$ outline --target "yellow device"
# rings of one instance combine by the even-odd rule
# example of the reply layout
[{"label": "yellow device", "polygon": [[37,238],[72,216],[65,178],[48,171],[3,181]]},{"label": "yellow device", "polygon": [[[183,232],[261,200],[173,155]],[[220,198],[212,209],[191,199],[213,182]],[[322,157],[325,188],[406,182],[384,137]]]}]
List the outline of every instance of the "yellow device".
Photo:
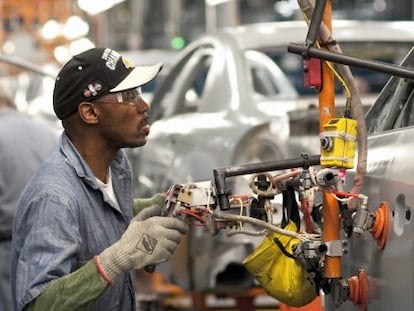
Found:
[{"label": "yellow device", "polygon": [[356,120],[347,118],[335,118],[327,122],[323,127],[324,131],[320,133],[321,153],[321,165],[328,167],[335,167],[351,169],[354,167],[354,161],[356,144],[357,126]]}]

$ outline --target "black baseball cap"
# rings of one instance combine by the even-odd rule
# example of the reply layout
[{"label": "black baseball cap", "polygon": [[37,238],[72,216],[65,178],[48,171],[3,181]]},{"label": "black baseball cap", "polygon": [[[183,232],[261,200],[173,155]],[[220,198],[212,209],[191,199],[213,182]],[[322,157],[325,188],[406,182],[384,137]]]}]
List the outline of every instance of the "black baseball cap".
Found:
[{"label": "black baseball cap", "polygon": [[81,102],[90,102],[109,93],[118,92],[138,87],[150,82],[155,78],[160,71],[162,67],[161,63],[149,66],[135,66],[127,59],[121,56],[118,52],[108,48],[93,48],[72,57],[61,69],[56,79],[53,95],[53,106],[55,113],[59,119],[63,119],[75,112]]}]

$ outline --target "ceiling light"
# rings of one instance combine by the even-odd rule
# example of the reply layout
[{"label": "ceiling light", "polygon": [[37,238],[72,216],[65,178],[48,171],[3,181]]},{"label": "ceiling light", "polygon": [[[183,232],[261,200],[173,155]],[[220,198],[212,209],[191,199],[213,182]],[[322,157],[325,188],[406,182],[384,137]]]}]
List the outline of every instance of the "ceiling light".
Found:
[{"label": "ceiling light", "polygon": [[109,9],[115,5],[124,1],[126,0],[78,0],[78,4],[81,9],[92,15],[95,15],[105,11]]},{"label": "ceiling light", "polygon": [[40,33],[43,39],[44,38],[46,40],[53,40],[57,38],[61,33],[61,24],[56,21],[57,20],[51,19],[50,18],[42,27]]},{"label": "ceiling light", "polygon": [[69,17],[63,27],[63,34],[67,39],[72,40],[87,35],[89,31],[89,24],[79,17],[79,16],[74,15]]}]

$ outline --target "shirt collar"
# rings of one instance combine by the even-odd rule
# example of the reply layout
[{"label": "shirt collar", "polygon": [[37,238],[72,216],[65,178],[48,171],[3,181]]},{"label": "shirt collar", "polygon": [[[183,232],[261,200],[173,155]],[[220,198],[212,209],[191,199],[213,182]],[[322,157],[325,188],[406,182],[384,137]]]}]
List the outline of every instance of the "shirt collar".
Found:
[{"label": "shirt collar", "polygon": [[[96,189],[99,188],[94,175],[89,166],[82,157],[77,150],[68,137],[65,132],[63,132],[60,139],[60,143],[59,143],[61,151],[66,158],[66,161],[74,168],[76,172],[79,177],[84,179]],[[121,164],[125,162],[124,160],[125,154],[120,150],[117,154],[115,158],[112,162],[110,166],[113,176],[118,176],[119,174],[123,175],[125,171],[129,170]]]}]

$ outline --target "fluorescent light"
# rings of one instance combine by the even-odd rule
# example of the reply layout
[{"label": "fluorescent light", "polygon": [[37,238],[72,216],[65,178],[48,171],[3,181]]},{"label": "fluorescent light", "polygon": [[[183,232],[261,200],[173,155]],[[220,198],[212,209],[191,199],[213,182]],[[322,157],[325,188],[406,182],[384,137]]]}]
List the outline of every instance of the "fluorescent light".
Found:
[{"label": "fluorescent light", "polygon": [[68,48],[64,46],[57,46],[54,50],[54,56],[58,63],[62,64],[64,63],[70,58],[70,54]]},{"label": "fluorescent light", "polygon": [[89,31],[89,25],[82,19],[78,16],[74,15],[68,18],[63,28],[63,34],[67,39],[72,40],[87,35]]},{"label": "fluorescent light", "polygon": [[46,40],[53,40],[57,38],[61,33],[61,24],[56,21],[57,20],[51,19],[50,19],[42,26],[41,31],[41,36]]},{"label": "fluorescent light", "polygon": [[105,11],[111,8],[115,5],[124,1],[126,0],[78,0],[78,6],[83,10],[92,15],[95,15]]},{"label": "fluorescent light", "polygon": [[94,43],[87,38],[81,38],[71,42],[69,45],[69,51],[71,55],[75,55],[82,52],[95,47]]}]

